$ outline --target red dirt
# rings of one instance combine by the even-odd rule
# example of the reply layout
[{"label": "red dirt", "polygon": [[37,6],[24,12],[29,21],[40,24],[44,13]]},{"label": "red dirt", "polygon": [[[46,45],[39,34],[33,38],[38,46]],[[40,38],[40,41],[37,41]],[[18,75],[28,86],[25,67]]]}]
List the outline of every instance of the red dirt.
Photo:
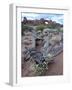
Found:
[{"label": "red dirt", "polygon": [[[53,63],[49,63],[48,66],[48,71],[47,71],[45,76],[50,76],[59,75],[63,75],[63,53],[62,53],[57,56],[56,57]],[[22,77],[24,77],[24,75],[27,70],[28,69],[23,70],[25,69],[22,69]],[[29,65],[29,64],[28,63],[28,65]],[[27,66],[26,65],[26,67],[27,67]],[[32,74],[32,76],[33,76],[33,75]]]},{"label": "red dirt", "polygon": [[49,64],[48,66],[48,70],[46,74],[47,76],[54,75],[63,75],[63,53],[62,53],[57,56],[56,57],[53,63]]}]

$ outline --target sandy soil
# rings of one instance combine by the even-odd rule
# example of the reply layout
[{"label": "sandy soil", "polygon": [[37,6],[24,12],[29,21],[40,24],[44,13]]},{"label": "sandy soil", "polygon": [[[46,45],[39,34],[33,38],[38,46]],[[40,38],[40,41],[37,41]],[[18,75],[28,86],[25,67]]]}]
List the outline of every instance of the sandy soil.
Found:
[{"label": "sandy soil", "polygon": [[[45,76],[55,76],[55,75],[63,75],[63,53],[60,53],[58,56],[57,55],[55,59],[54,62],[48,64],[48,71],[47,71]],[[29,64],[28,65],[25,65],[26,67],[25,69],[22,69],[22,77],[24,77],[25,75],[24,74],[26,74],[26,73],[31,73],[29,71],[30,68],[28,70],[27,69],[29,67]],[[32,74],[30,76],[33,76]],[[28,67],[27,66],[28,66]],[[26,76],[27,76],[27,75]]]},{"label": "sandy soil", "polygon": [[63,75],[63,53],[62,53],[57,56],[56,57],[53,63],[50,63],[48,67],[48,70],[46,74],[46,75],[50,76],[48,75]]}]

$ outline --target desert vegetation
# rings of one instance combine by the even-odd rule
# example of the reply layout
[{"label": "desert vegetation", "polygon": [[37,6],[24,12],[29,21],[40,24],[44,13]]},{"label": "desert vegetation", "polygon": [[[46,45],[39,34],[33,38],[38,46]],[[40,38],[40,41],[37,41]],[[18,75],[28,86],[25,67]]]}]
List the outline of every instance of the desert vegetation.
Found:
[{"label": "desert vegetation", "polygon": [[[48,64],[54,61],[54,59],[57,55],[63,51],[63,25],[54,21],[50,20],[45,20],[47,19],[42,18],[39,20],[37,19],[33,20],[29,20],[25,17],[24,17],[22,22],[21,23],[21,32],[22,36],[21,43],[21,53],[22,57],[21,55],[22,61],[22,77],[25,76],[39,76],[39,75],[41,76],[46,75],[46,71],[48,71]],[[37,37],[38,39],[38,37],[43,39],[45,42],[43,43],[47,46],[45,47],[44,45],[42,46],[44,51],[43,50],[43,55],[47,52],[44,50],[48,50],[47,57],[45,56],[43,56],[44,58],[44,62],[42,63],[36,63],[37,60],[35,60],[36,57],[36,59],[38,59],[36,55],[37,53],[38,52],[32,51],[34,50],[30,51],[30,49],[35,48],[35,41]],[[35,57],[35,58],[34,57],[33,54],[36,56]],[[31,52],[32,53],[32,54],[31,56]],[[41,57],[42,57],[42,56],[38,56]],[[33,52],[35,52],[33,53],[32,52]]]}]

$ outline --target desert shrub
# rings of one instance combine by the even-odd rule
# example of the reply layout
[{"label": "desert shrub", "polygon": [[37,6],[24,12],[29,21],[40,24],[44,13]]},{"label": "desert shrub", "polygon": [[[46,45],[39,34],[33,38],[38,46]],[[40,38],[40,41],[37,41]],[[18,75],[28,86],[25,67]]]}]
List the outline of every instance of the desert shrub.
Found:
[{"label": "desert shrub", "polygon": [[58,29],[58,32],[63,32],[63,29]]},{"label": "desert shrub", "polygon": [[44,25],[38,25],[36,28],[37,32],[39,29],[39,31],[43,31],[44,27],[45,28],[47,27]]},{"label": "desert shrub", "polygon": [[22,36],[24,35],[24,31],[32,31],[34,29],[30,26],[22,24],[21,28],[21,32]]},{"label": "desert shrub", "polygon": [[49,24],[48,23],[47,28],[54,29],[56,28],[56,25],[54,24]]},{"label": "desert shrub", "polygon": [[46,74],[46,72],[48,69],[48,62],[43,62],[45,63],[35,65],[36,72],[36,76],[37,75],[41,76]]}]

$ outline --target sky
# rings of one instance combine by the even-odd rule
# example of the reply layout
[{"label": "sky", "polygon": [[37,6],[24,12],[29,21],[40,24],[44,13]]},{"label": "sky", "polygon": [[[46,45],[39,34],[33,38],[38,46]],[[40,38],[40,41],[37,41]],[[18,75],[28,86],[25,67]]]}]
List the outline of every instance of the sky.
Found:
[{"label": "sky", "polygon": [[64,16],[63,14],[57,14],[45,13],[22,13],[22,21],[25,16],[28,20],[33,20],[38,19],[38,20],[42,18],[46,19],[44,20],[49,20],[56,21],[56,23],[58,23],[63,24]]}]

